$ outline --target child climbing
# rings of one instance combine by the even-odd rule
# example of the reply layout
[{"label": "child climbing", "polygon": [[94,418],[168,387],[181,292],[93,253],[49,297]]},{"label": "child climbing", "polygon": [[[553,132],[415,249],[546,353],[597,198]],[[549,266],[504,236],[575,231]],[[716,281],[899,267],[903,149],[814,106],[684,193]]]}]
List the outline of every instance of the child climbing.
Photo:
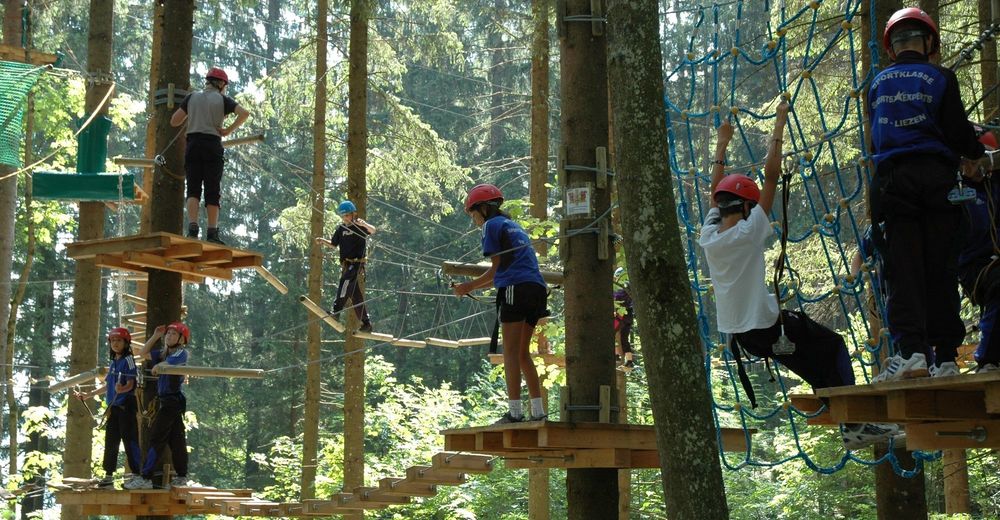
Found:
[{"label": "child climbing", "polygon": [[[221,185],[224,163],[224,150],[221,137],[226,137],[242,125],[251,114],[225,93],[229,82],[227,72],[214,66],[206,75],[206,85],[202,91],[189,94],[171,117],[170,125],[177,127],[187,121],[186,135],[185,164],[187,187],[188,237],[195,238],[199,237],[199,203],[204,185],[207,220],[206,241],[223,244],[219,236],[218,220],[220,211]],[[237,116],[229,126],[223,127],[225,117],[234,112]]]},{"label": "child climbing", "polygon": [[117,467],[119,447],[124,442],[127,463],[130,470],[134,472],[140,471],[140,452],[137,417],[137,403],[134,391],[136,386],[137,370],[131,350],[131,334],[126,328],[117,327],[111,329],[107,335],[110,362],[105,384],[90,392],[75,392],[73,396],[80,400],[86,400],[104,392],[107,411],[103,464],[105,476],[99,483],[99,487],[113,487],[113,475]]},{"label": "child climbing", "polygon": [[498,321],[502,324],[504,366],[509,410],[494,424],[524,422],[521,397],[521,377],[523,373],[530,397],[530,421],[542,420],[547,416],[541,396],[541,388],[537,372],[528,350],[534,329],[541,318],[547,316],[547,288],[540,272],[536,255],[527,233],[500,208],[504,200],[502,193],[497,187],[489,184],[480,184],[469,190],[465,204],[465,210],[477,227],[482,227],[482,245],[483,255],[490,258],[492,265],[484,274],[470,281],[455,285],[454,292],[457,296],[463,296],[476,289],[492,285],[497,288]]},{"label": "child climbing", "polygon": [[618,281],[624,273],[624,268],[619,267],[615,272],[614,276],[616,288],[613,295],[615,301],[614,326],[616,343],[615,348],[616,357],[620,363],[618,369],[630,373],[635,367],[634,354],[632,348],[632,328],[634,321],[634,310],[633,301],[626,285],[621,285]]},{"label": "child climbing", "polygon": [[332,248],[339,247],[339,258],[341,266],[341,275],[339,280],[337,294],[334,305],[333,314],[338,315],[349,298],[361,325],[359,331],[372,332],[372,325],[368,313],[361,284],[365,275],[366,251],[367,237],[377,232],[376,228],[359,217],[356,205],[350,199],[340,203],[337,210],[342,219],[331,239],[317,238],[317,242]]},{"label": "child climbing", "polygon": [[[838,334],[814,321],[803,312],[782,310],[775,295],[770,294],[765,283],[765,253],[775,236],[769,217],[781,171],[782,137],[790,106],[783,101],[778,107],[764,171],[764,187],[761,191],[752,179],[741,174],[724,175],[726,149],[733,135],[733,126],[727,122],[720,127],[712,175],[710,208],[699,238],[699,245],[704,249],[715,293],[719,332],[731,335],[730,345],[738,364],[739,376],[752,406],[756,406],[755,395],[740,358],[740,348],[758,357],[775,359],[809,383],[814,389],[855,384],[849,355],[843,340]],[[854,450],[877,441],[886,440],[899,431],[896,425],[842,424],[841,431],[846,448]]]},{"label": "child climbing", "polygon": [[153,489],[152,479],[155,469],[159,467],[164,450],[169,446],[172,458],[172,466],[177,475],[170,482],[170,487],[181,487],[193,485],[187,478],[188,462],[185,427],[183,417],[186,407],[186,399],[182,391],[184,376],[160,374],[160,367],[164,365],[186,365],[189,357],[186,347],[190,340],[190,329],[179,321],[166,326],[158,326],[139,354],[153,363],[152,375],[157,378],[157,395],[155,401],[156,411],[148,432],[149,446],[141,473],[124,485],[125,489]]},{"label": "child climbing", "polygon": [[872,158],[876,167],[871,192],[871,221],[884,223],[884,228],[873,233],[874,242],[884,262],[884,276],[888,291],[887,316],[897,353],[886,360],[874,382],[927,376],[931,345],[937,350],[932,374],[945,376],[952,370],[940,370],[945,363],[951,368],[966,331],[959,315],[958,268],[961,204],[971,198],[956,177],[960,165],[967,170],[977,168],[984,149],[966,118],[955,73],[928,61],[930,56],[939,52],[940,39],[936,23],[919,8],[906,8],[893,13],[884,29],[883,46],[894,63],[874,77],[867,97],[872,134]]},{"label": "child climbing", "polygon": [[[1000,167],[1000,157],[994,165],[992,152],[1000,149],[996,138],[991,131],[980,136],[980,142],[986,146],[989,165],[974,172],[969,176],[970,184],[976,191],[976,202],[963,205],[966,213],[967,230],[959,261],[959,274],[961,286],[972,303],[980,307],[980,322],[981,340],[974,355],[977,364],[976,373],[1000,371],[1000,333],[996,329],[1000,306],[1000,256],[1000,214],[997,210],[997,205],[1000,201],[1000,183],[991,177]],[[954,373],[958,372],[956,365]]]}]

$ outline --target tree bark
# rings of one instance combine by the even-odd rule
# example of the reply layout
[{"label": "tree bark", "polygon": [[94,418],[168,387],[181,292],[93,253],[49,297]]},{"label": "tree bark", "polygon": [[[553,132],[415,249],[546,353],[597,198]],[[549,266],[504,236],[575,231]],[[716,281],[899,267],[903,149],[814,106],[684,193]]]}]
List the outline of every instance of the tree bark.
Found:
[{"label": "tree bark", "polygon": [[[51,373],[52,361],[52,352],[51,345],[55,344],[54,325],[51,312],[36,312],[32,329],[36,338],[31,341],[31,351],[29,363],[32,367],[30,372],[32,380],[40,380]],[[36,309],[55,309],[55,284],[49,281],[38,293],[35,302]],[[46,387],[39,385],[31,385],[29,392],[28,407],[50,407],[50,395]],[[33,495],[21,501],[21,520],[28,520],[30,513],[44,509],[44,497],[40,495]],[[49,451],[48,438],[36,432],[28,436],[26,451],[45,453]],[[41,488],[45,487],[46,476],[44,472],[34,479],[34,483]],[[49,258],[54,262],[55,258]]]},{"label": "tree bark", "polygon": [[[153,19],[152,28],[152,41],[150,63],[149,87],[147,113],[149,117],[146,130],[146,158],[153,159],[156,154],[156,137],[158,125],[156,117],[158,111],[153,104],[158,83],[159,68],[163,34],[163,19],[164,5],[157,1],[153,1],[151,9]],[[140,233],[144,234],[149,232],[151,227],[151,204],[145,204],[141,206]],[[147,168],[144,173],[143,182],[143,189],[147,194],[151,194],[153,189],[153,174],[152,169]],[[139,297],[146,297],[147,291],[140,293]],[[139,287],[146,287],[144,283]]]},{"label": "tree bark", "polygon": [[[981,84],[984,94],[996,85],[998,81],[997,40],[992,40],[983,44],[980,59]],[[981,35],[992,22],[995,14],[992,9],[994,1],[990,0],[978,0],[979,32]],[[989,120],[997,116],[997,110],[1000,105],[1000,92],[994,90],[992,94],[985,96],[982,105],[983,122]]]},{"label": "tree bark", "polygon": [[503,13],[506,9],[506,0],[493,0],[493,15],[487,38],[487,43],[491,58],[491,62],[488,74],[490,93],[490,105],[489,150],[492,158],[498,158],[504,143],[506,134],[504,130],[505,94],[503,87],[504,76],[502,72],[504,67],[507,53],[504,48],[502,29]]},{"label": "tree bark", "polygon": [[[530,214],[541,221],[547,220],[548,179],[549,135],[549,61],[550,57],[549,40],[549,15],[550,11],[549,0],[532,0],[533,31],[531,73],[531,146],[529,199],[531,204]],[[544,241],[537,241],[534,245],[539,256],[544,258],[547,254],[548,244]]]},{"label": "tree bark", "polygon": [[[589,190],[590,213],[566,217],[561,224],[566,279],[565,292],[567,383],[570,406],[595,405],[599,400],[601,386],[615,387],[612,322],[613,304],[611,279],[613,254],[604,259],[598,259],[599,233],[582,232],[567,236],[572,231],[589,225],[596,229],[609,225],[610,189],[597,189],[594,172],[574,169],[567,169],[564,177],[566,190]],[[568,165],[596,168],[596,149],[608,145],[606,50],[606,38],[592,34],[592,23],[567,22],[560,43],[562,109],[561,114],[561,131]],[[613,469],[568,469],[566,482],[569,519],[615,518],[618,511],[617,471]],[[566,0],[566,16],[590,16],[592,3],[588,0]],[[597,410],[572,410],[562,419],[572,422],[596,422],[599,417]],[[617,414],[612,412],[611,423],[617,422]]]},{"label": "tree bark", "polygon": [[[183,127],[174,129],[169,122],[176,105],[160,104],[155,107],[154,118],[156,129],[154,150],[165,158],[165,164],[154,169],[152,189],[150,196],[150,232],[181,233],[185,207],[184,156],[185,139]],[[162,15],[162,36],[158,48],[159,58],[157,70],[156,90],[167,89],[169,84],[173,84],[175,89],[190,90],[190,72],[193,31],[194,0],[164,0]],[[180,319],[182,300],[181,274],[151,269],[148,278],[148,295],[156,295],[147,299],[147,328],[145,337],[150,337],[154,328]],[[156,397],[156,381],[147,379],[143,386],[143,407]],[[140,421],[140,436],[143,442],[143,451],[147,449],[148,440],[144,423]],[[165,462],[170,461],[168,448],[161,459]],[[192,342],[197,342],[197,331],[192,332]],[[146,362],[143,367],[144,372],[151,368],[151,364]],[[139,518],[163,518],[155,515]]]},{"label": "tree bark", "polygon": [[[369,19],[372,7],[370,0],[352,0],[350,18],[348,132],[347,151],[347,197],[356,204],[360,218],[366,217],[367,188],[366,167],[368,131],[367,127],[368,41]],[[344,374],[344,488],[348,493],[364,484],[365,356],[364,340],[350,334],[345,341]],[[359,325],[356,315],[352,309],[345,311],[351,329]],[[363,518],[363,511],[344,517],[354,519]],[[364,280],[362,276],[358,282],[364,290]],[[352,306],[359,302],[350,301]]]},{"label": "tree bark", "polygon": [[[92,260],[77,261],[73,296],[74,308],[72,327],[72,347],[69,366],[71,375],[96,368],[101,308],[101,271]],[[110,79],[113,45],[113,0],[90,0],[87,71],[95,80],[88,83],[85,105],[85,118],[96,111],[99,117],[106,116],[110,100],[102,106],[102,102],[112,85]],[[70,398],[67,415],[66,441],[63,460],[65,476],[85,478],[90,477],[91,448],[93,433],[92,418],[82,402]],[[79,216],[79,241],[104,238],[104,204],[96,202],[80,203]],[[72,508],[63,508],[62,518],[73,518],[78,513]]]},{"label": "tree bark", "polygon": [[663,97],[662,64],[656,3],[608,0],[608,62],[612,104],[616,178],[620,185],[619,196],[628,270],[634,292],[636,319],[644,324],[641,335],[648,371],[650,400],[656,429],[667,518],[727,519],[729,514],[720,464],[710,393],[704,371],[704,354],[691,294],[670,174]]},{"label": "tree bark", "polygon": [[[328,0],[317,0],[317,37],[315,95],[313,131],[313,166],[312,189],[310,197],[310,244],[308,286],[309,297],[315,301],[322,301],[323,254],[316,239],[323,236],[325,213],[326,121],[327,75],[327,53],[328,35],[327,22]],[[303,459],[300,497],[304,500],[314,498],[318,443],[319,411],[321,388],[321,325],[318,320],[310,320],[307,330],[307,370],[303,427]]]},{"label": "tree bark", "polygon": [[[0,359],[5,359],[12,354],[13,344],[8,342],[9,331],[8,324],[11,309],[8,303],[11,299],[11,274],[13,266],[13,250],[15,238],[15,225],[17,202],[17,175],[11,175],[17,169],[15,164],[0,164]],[[3,44],[22,47],[21,2],[8,2],[4,11],[3,24]],[[5,390],[11,383],[10,379],[5,378],[2,386]],[[14,421],[14,410],[11,410],[11,421]]]}]

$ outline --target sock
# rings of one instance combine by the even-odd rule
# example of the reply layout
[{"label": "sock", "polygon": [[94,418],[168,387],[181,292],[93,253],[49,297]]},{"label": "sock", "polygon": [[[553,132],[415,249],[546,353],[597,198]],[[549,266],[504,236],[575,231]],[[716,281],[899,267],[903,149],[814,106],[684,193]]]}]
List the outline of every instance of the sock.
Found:
[{"label": "sock", "polygon": [[542,398],[533,398],[530,400],[531,410],[531,417],[540,417],[545,415]]},{"label": "sock", "polygon": [[522,404],[521,399],[516,400],[508,400],[509,410],[511,417],[516,418],[523,418]]}]

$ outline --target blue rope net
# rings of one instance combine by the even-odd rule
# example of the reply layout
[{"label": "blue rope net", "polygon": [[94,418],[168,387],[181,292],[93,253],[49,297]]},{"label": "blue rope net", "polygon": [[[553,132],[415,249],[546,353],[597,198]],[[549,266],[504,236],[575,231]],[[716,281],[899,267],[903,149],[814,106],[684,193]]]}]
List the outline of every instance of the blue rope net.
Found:
[{"label": "blue rope net", "polygon": [[[859,14],[866,0],[850,0],[840,3],[813,1],[793,10],[786,2],[740,0],[666,14],[666,108],[671,171],[677,184],[678,211],[686,238],[687,258],[702,339],[706,347],[705,367],[713,397],[716,426],[744,428],[748,449],[742,454],[722,453],[726,468],[769,467],[798,459],[819,473],[834,473],[853,461],[867,466],[889,462],[898,474],[911,478],[921,472],[923,461],[937,458],[940,454],[915,452],[916,466],[904,469],[890,451],[874,461],[845,450],[837,460],[818,460],[808,452],[815,434],[840,436],[836,428],[805,427],[809,415],[791,404],[788,391],[798,378],[780,366],[774,384],[757,376],[758,409],[744,406],[734,358],[716,328],[712,288],[697,239],[706,212],[715,129],[728,117],[737,131],[727,153],[730,170],[762,177],[762,166],[776,107],[783,97],[792,104],[785,140],[785,171],[792,172],[786,280],[780,289],[785,308],[808,309],[810,315],[841,333],[850,350],[859,382],[870,380],[871,370],[883,348],[891,348],[887,329],[870,332],[866,288],[872,283],[873,259],[867,257],[860,276],[849,276],[850,264],[865,227],[865,187],[872,178],[864,154],[863,93],[876,70],[862,70],[861,52],[870,52],[874,65],[878,63],[878,41],[862,42]],[[792,452],[772,453],[773,447],[754,446],[750,428],[787,428]],[[874,305],[884,318],[884,304],[876,295]],[[751,364],[752,373],[764,363]],[[872,21],[871,34],[879,34]],[[768,253],[776,258],[777,246]]]},{"label": "blue rope net", "polygon": [[21,166],[22,123],[24,108],[24,102],[28,94],[45,68],[16,62],[0,61],[0,163],[16,168]]}]

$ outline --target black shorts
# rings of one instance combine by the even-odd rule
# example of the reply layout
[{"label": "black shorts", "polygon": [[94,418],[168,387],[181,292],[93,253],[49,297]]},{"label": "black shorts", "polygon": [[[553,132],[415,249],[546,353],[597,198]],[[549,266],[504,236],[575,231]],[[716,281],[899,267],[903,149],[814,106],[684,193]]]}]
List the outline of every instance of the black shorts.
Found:
[{"label": "black shorts", "polygon": [[204,185],[206,205],[220,206],[221,192],[221,182],[224,166],[224,151],[220,137],[203,134],[188,134],[185,153],[185,169],[187,185],[187,197],[201,199],[202,185]]},{"label": "black shorts", "polygon": [[547,288],[536,283],[526,282],[498,289],[497,297],[501,302],[499,308],[499,318],[501,323],[525,322],[532,326],[536,326],[539,320],[549,315],[547,308]]}]

